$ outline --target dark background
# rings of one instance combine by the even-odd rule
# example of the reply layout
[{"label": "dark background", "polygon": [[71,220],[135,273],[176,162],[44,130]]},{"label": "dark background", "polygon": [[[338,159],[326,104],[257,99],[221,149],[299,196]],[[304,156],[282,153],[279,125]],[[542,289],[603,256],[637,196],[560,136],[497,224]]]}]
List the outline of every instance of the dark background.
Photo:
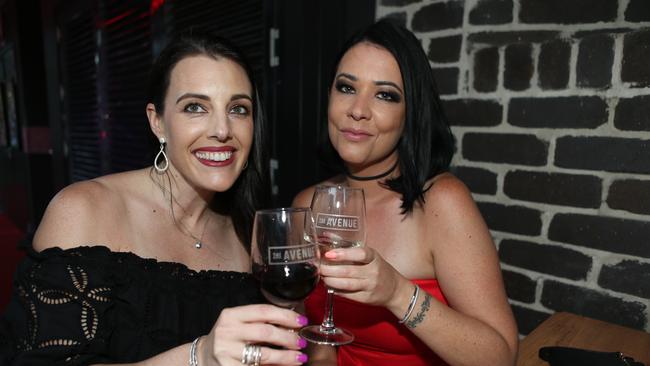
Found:
[{"label": "dark background", "polygon": [[316,163],[315,148],[316,134],[326,110],[327,79],[338,48],[350,34],[374,20],[375,1],[335,1],[183,0],[130,0],[54,1],[23,0],[1,2],[2,18],[0,41],[0,86],[2,114],[0,118],[0,206],[23,231],[33,232],[53,194],[70,183],[110,173],[150,166],[157,148],[148,126],[144,110],[148,70],[152,61],[173,34],[189,28],[212,30],[233,40],[250,59],[262,91],[271,130],[275,205],[288,205],[298,190],[325,177],[326,172]]},{"label": "dark background", "polygon": [[243,48],[255,66],[258,82],[262,85],[271,132],[276,206],[287,205],[298,190],[329,175],[316,157],[316,136],[325,116],[329,76],[338,47],[349,34],[378,18],[391,17],[413,31],[428,55],[457,144],[452,170],[469,187],[492,233],[499,254],[507,293],[522,335],[528,333],[555,311],[568,311],[650,332],[650,66],[650,2],[646,0],[253,0],[133,0],[0,0],[0,287],[0,309],[19,255],[15,244],[34,231],[49,199],[70,182],[150,165],[157,150],[144,114],[146,75],[152,60],[173,33],[189,27],[210,28],[230,37]]}]

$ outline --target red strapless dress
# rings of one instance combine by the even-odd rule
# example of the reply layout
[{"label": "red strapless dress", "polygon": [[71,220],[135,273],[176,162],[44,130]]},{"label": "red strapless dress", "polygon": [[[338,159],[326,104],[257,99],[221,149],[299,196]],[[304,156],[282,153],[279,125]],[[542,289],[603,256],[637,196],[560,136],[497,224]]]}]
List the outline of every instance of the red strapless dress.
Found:
[{"label": "red strapless dress", "polygon": [[[355,336],[355,341],[348,345],[338,347],[338,364],[343,366],[358,365],[386,366],[391,365],[428,366],[442,366],[447,365],[406,327],[398,323],[398,319],[389,311],[382,307],[367,305],[340,297],[335,295],[334,306],[334,317],[336,325],[351,331]],[[326,291],[322,281],[305,302],[306,312],[311,324],[319,324],[323,320]],[[441,302],[448,305],[436,279],[431,280],[412,280],[412,282]]]}]

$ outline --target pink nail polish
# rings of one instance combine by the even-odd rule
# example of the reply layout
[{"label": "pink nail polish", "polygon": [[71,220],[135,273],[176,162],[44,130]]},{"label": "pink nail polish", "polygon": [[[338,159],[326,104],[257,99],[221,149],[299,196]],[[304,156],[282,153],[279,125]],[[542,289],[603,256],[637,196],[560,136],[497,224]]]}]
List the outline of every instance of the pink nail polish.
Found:
[{"label": "pink nail polish", "polygon": [[337,253],[332,251],[329,251],[325,253],[325,257],[331,259],[335,259],[337,257]]},{"label": "pink nail polish", "polygon": [[308,324],[308,318],[302,315],[301,315],[297,317],[297,322],[302,326],[304,326]]},{"label": "pink nail polish", "polygon": [[301,349],[306,347],[307,346],[307,342],[306,340],[302,338],[298,338],[297,343],[297,344]]},{"label": "pink nail polish", "polygon": [[304,363],[308,361],[308,356],[305,354],[300,353],[296,358],[297,361],[301,363]]}]

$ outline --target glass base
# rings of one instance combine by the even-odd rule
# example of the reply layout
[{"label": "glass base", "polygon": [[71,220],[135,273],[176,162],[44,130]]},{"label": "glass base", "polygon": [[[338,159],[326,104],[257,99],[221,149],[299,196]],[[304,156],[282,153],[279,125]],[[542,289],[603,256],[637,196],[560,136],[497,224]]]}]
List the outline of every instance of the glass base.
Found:
[{"label": "glass base", "polygon": [[345,329],[339,328],[334,328],[330,330],[326,330],[318,325],[313,325],[302,328],[299,333],[304,339],[316,344],[336,346],[348,344],[354,341],[354,335]]}]

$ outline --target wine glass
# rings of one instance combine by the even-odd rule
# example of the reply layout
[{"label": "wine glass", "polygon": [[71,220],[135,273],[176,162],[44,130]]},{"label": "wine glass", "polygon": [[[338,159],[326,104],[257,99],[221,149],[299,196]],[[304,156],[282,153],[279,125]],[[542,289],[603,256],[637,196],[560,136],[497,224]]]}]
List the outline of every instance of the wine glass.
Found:
[{"label": "wine glass", "polygon": [[260,281],[261,291],[268,301],[278,306],[292,309],[309,295],[315,287],[319,279],[319,273],[318,268],[320,255],[317,244],[313,218],[309,208],[279,208],[256,211],[253,230],[251,249],[251,265],[253,275]]},{"label": "wine glass", "polygon": [[[323,254],[331,249],[340,248],[358,247],[363,246],[366,238],[365,221],[365,201],[363,189],[340,186],[317,186],[312,199],[311,208],[316,221],[316,230],[319,247],[321,251],[321,262],[326,263]],[[325,307],[325,315],[321,325],[314,325],[303,328],[300,332],[302,337],[317,344],[334,345],[341,345],[350,343],[354,340],[354,336],[350,331],[334,326],[333,301],[334,290],[328,288]],[[340,262],[330,262],[327,264],[343,264]]]}]

